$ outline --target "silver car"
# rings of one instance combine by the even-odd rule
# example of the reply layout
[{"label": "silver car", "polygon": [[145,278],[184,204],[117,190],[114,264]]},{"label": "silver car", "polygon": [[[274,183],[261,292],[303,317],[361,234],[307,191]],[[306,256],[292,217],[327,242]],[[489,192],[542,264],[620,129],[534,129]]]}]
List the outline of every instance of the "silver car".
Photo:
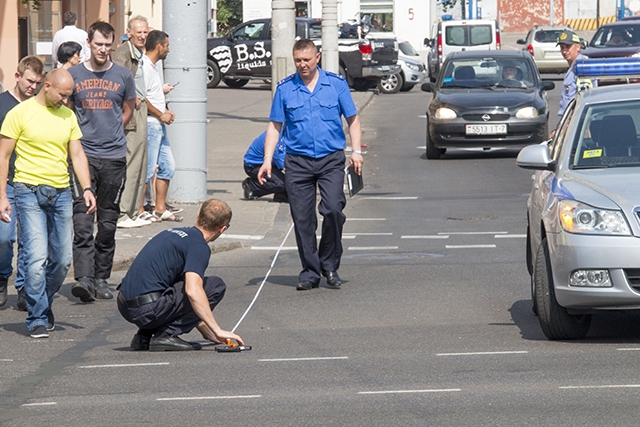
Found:
[{"label": "silver car", "polygon": [[396,93],[399,91],[409,91],[417,84],[421,83],[424,79],[426,75],[425,67],[419,55],[412,45],[407,41],[399,41],[398,63],[401,67],[401,72],[393,75],[382,78],[378,84],[378,88],[381,93]]},{"label": "silver car", "polygon": [[535,170],[532,189],[527,204],[527,264],[531,278],[533,309],[547,338],[553,340],[582,338],[588,334],[592,314],[610,310],[640,309],[640,137],[640,84],[601,87],[581,92],[570,102],[553,139],[547,143],[525,147],[516,158],[519,167]]},{"label": "silver car", "polygon": [[568,63],[563,57],[557,44],[557,40],[560,33],[566,30],[574,31],[570,27],[564,26],[539,26],[535,25],[528,33],[524,39],[517,40],[517,43],[525,46],[521,49],[529,52],[532,56],[540,73],[565,73],[568,68]]}]

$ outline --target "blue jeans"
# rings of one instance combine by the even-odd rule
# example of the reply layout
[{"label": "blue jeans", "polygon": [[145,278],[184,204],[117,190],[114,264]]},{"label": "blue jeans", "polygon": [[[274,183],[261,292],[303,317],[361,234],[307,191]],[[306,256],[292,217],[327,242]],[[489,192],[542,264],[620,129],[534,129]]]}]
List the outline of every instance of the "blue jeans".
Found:
[{"label": "blue jeans", "polygon": [[53,314],[51,308],[54,295],[60,288],[70,267],[72,258],[72,196],[69,188],[59,189],[44,185],[33,186],[14,181],[15,203],[18,211],[19,239],[22,243],[24,263],[25,296],[28,310],[27,327],[32,330],[39,325],[47,326],[48,323],[53,323]]},{"label": "blue jeans", "polygon": [[[12,212],[11,217],[11,222],[7,223],[0,221],[0,277],[5,278],[9,278],[13,273],[12,262],[14,251],[14,245],[16,241],[16,235],[17,213],[14,198],[13,184],[7,183],[6,191],[8,199],[10,203]],[[19,243],[16,279],[14,281],[16,289],[21,289],[24,284],[24,269],[23,256],[20,255],[20,241]]]},{"label": "blue jeans", "polygon": [[148,164],[146,180],[147,184],[150,181],[156,171],[156,164],[158,168],[157,178],[170,181],[173,177],[175,170],[175,161],[172,153],[164,124],[158,123],[154,121],[148,121]]}]

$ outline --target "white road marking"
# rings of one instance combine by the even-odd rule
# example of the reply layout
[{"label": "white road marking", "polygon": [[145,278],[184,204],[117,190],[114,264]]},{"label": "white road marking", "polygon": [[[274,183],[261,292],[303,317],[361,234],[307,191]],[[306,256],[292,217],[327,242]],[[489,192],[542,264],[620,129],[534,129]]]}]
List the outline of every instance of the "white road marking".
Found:
[{"label": "white road marking", "polygon": [[202,400],[225,399],[243,399],[258,398],[263,397],[260,395],[240,395],[236,396],[210,396],[188,397],[162,398],[157,398],[156,401],[175,401],[196,400]]},{"label": "white road marking", "polygon": [[21,407],[30,406],[42,406],[55,405],[58,403],[56,402],[40,402],[38,403],[34,403],[22,404]]},{"label": "white road marking", "polygon": [[73,339],[60,339],[56,340],[52,339],[38,339],[36,340],[33,339],[29,340],[25,340],[20,342],[23,343],[43,343],[48,342],[46,343],[59,342],[73,342],[77,340]]},{"label": "white road marking", "polygon": [[620,348],[618,349],[615,350],[622,351],[640,351],[640,348]]},{"label": "white road marking", "polygon": [[343,233],[343,238],[346,236],[389,236],[394,234],[390,232],[386,233]]},{"label": "white road marking", "polygon": [[508,232],[506,231],[489,231],[487,232],[440,232],[437,234],[442,235],[481,235],[492,234],[496,235],[501,234],[508,234]]},{"label": "white road marking", "polygon": [[399,246],[370,246],[368,247],[348,247],[348,250],[397,250]]},{"label": "white road marking", "polygon": [[373,196],[369,196],[367,197],[358,197],[358,200],[416,200],[419,198],[416,196],[401,196],[393,197]]},{"label": "white road marking", "polygon": [[0,359],[0,362],[11,362],[14,360],[12,359]]},{"label": "white road marking", "polygon": [[402,234],[401,239],[448,239],[450,235],[403,235]]},{"label": "white road marking", "polygon": [[299,358],[291,358],[269,359],[260,359],[257,361],[265,362],[269,362],[292,361],[305,361],[328,360],[339,360],[348,359],[348,357],[344,356],[340,356],[336,357],[321,357]]},{"label": "white road marking", "polygon": [[264,236],[252,235],[229,234],[224,234],[224,232],[219,238],[227,239],[248,240],[260,240],[264,239]]},{"label": "white road marking", "polygon": [[630,384],[626,385],[604,385],[582,386],[562,386],[558,388],[562,389],[593,389],[614,388],[640,388],[640,384]]},{"label": "white road marking", "polygon": [[488,244],[490,245],[445,245],[446,250],[447,249],[467,249],[486,248],[496,248],[496,245],[492,244]]},{"label": "white road marking", "polygon": [[[356,235],[347,235],[343,234],[342,237],[342,239],[347,240],[352,240],[356,238]],[[316,237],[319,241],[322,237],[322,235],[316,235]]]},{"label": "white road marking", "polygon": [[390,394],[413,393],[431,393],[450,392],[454,392],[461,391],[461,389],[427,389],[425,390],[400,390],[378,391],[368,391],[358,392],[357,394],[367,395],[378,394]]},{"label": "white road marking", "polygon": [[526,238],[526,234],[510,234],[508,235],[495,235],[494,238]]},{"label": "white road marking", "polygon": [[346,221],[386,221],[386,218],[348,218],[350,217],[346,218]]},{"label": "white road marking", "polygon": [[435,355],[438,356],[463,356],[484,355],[491,355],[514,354],[526,354],[529,352],[527,351],[494,351],[492,352],[478,352],[456,353],[439,353]]},{"label": "white road marking", "polygon": [[261,247],[255,246],[253,246],[249,249],[254,250],[279,250],[277,249],[284,250],[298,250],[297,246],[287,246],[280,248],[281,247],[269,246],[259,246]]},{"label": "white road marking", "polygon": [[130,367],[153,366],[157,366],[168,365],[171,363],[167,362],[160,362],[156,363],[150,363],[128,364],[115,364],[99,365],[79,366],[79,368],[89,369],[98,368],[111,368]]}]

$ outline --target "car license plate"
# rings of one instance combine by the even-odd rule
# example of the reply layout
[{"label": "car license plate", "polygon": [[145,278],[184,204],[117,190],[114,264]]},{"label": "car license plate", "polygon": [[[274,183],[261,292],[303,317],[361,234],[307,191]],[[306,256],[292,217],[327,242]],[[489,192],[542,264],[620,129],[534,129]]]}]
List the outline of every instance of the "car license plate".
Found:
[{"label": "car license plate", "polygon": [[547,59],[563,59],[561,52],[555,51],[545,51],[544,54],[544,58]]},{"label": "car license plate", "polygon": [[484,124],[482,125],[466,125],[466,135],[503,135],[507,133],[507,124]]}]

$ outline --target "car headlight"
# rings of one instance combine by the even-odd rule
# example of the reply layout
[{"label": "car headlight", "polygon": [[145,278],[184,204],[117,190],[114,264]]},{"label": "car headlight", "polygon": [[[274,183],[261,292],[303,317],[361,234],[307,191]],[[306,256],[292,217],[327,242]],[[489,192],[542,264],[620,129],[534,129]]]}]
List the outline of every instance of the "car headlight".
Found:
[{"label": "car headlight", "polygon": [[622,212],[595,208],[585,204],[572,200],[561,200],[559,203],[559,218],[562,228],[569,233],[586,234],[619,235],[630,235],[630,230]]},{"label": "car headlight", "polygon": [[410,69],[414,71],[420,71],[420,67],[416,64],[405,62],[405,65]]},{"label": "car headlight", "polygon": [[531,107],[526,107],[519,109],[516,113],[516,118],[523,119],[534,119],[538,117],[538,110],[533,107],[529,106]]},{"label": "car headlight", "polygon": [[445,107],[441,107],[436,110],[435,114],[435,118],[438,119],[455,119],[457,116],[454,110]]}]

